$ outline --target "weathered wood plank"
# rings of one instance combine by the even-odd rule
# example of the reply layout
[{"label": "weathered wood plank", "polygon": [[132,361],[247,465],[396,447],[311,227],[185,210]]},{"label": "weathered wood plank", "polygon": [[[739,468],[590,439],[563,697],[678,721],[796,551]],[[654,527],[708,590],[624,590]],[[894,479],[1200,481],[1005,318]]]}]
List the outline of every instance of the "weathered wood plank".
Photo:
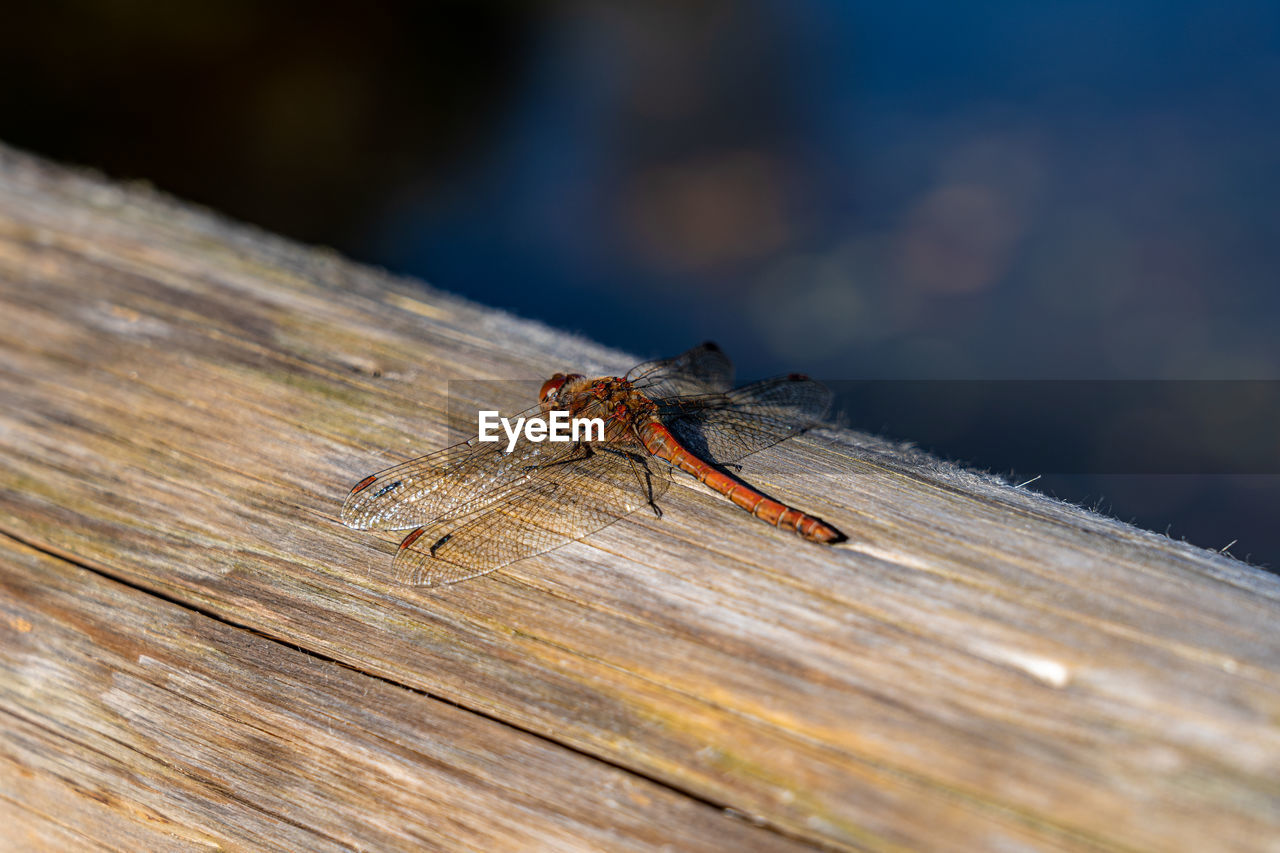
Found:
[{"label": "weathered wood plank", "polygon": [[788,847],[782,838],[643,779],[461,709],[313,657],[19,546],[0,554],[0,580],[9,639],[0,655],[0,698],[7,722],[0,740],[0,780],[14,803],[50,819],[21,822],[36,829],[73,811],[88,818],[80,832],[122,850],[251,846],[279,850],[372,849],[654,849],[681,843],[728,850]]},{"label": "weathered wood plank", "polygon": [[398,587],[387,580],[392,542],[341,528],[335,517],[348,485],[391,459],[413,456],[445,442],[447,380],[626,370],[630,360],[537,326],[370,272],[139,193],[129,193],[7,153],[0,162],[0,509],[4,533],[209,613],[510,724],[747,814],[785,835],[840,846],[986,846],[1261,849],[1280,830],[1280,583],[1252,568],[851,433],[828,430],[747,460],[744,477],[839,526],[852,542],[829,550],[766,527],[692,485],[667,496],[664,518],[636,514],[585,540],[478,581],[434,591]]}]

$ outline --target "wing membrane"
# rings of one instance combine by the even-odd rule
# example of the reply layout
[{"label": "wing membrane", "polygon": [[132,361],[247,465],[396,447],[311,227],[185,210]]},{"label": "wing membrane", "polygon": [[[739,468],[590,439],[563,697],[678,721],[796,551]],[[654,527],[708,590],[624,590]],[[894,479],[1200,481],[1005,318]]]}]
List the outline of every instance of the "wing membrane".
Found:
[{"label": "wing membrane", "polygon": [[626,376],[636,389],[652,399],[659,398],[717,393],[728,391],[732,385],[733,369],[731,361],[715,343],[706,342],[676,357],[644,363],[632,369]]},{"label": "wing membrane", "polygon": [[583,457],[568,459],[556,465],[554,475],[547,468],[513,488],[501,499],[455,517],[440,519],[423,527],[419,535],[410,535],[397,553],[393,566],[397,580],[410,585],[433,586],[456,582],[487,573],[521,559],[549,551],[602,528],[640,507],[655,502],[667,489],[669,469],[660,462],[609,450],[596,450]]},{"label": "wing membrane", "polygon": [[[530,466],[545,466],[573,453],[574,445],[566,443],[534,443],[521,440],[509,455],[505,451],[507,442],[504,434],[498,442],[480,442],[478,437],[389,468],[356,486],[347,497],[341,513],[342,522],[353,528],[396,530],[415,528],[444,516],[455,517],[501,499],[528,477]],[[541,406],[535,406],[516,417],[541,415]]]},{"label": "wing membrane", "polygon": [[672,433],[693,453],[715,463],[731,463],[805,431],[821,420],[831,405],[832,392],[818,381],[801,376],[788,376],[763,380],[720,394],[669,400],[659,405],[662,415]]}]

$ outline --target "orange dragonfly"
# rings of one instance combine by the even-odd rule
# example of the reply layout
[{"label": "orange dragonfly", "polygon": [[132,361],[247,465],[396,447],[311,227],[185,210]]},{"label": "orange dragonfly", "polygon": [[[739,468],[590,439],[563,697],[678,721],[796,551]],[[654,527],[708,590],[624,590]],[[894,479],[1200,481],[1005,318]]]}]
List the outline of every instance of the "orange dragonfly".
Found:
[{"label": "orange dragonfly", "polygon": [[818,518],[766,496],[725,470],[743,457],[807,430],[827,413],[832,394],[823,384],[797,373],[732,388],[732,362],[714,343],[705,343],[677,357],[640,364],[623,377],[586,378],[579,374],[556,374],[542,385],[539,404],[522,415],[542,418],[554,411],[604,421],[602,438],[563,442],[534,441],[523,435],[512,442],[472,439],[369,476],[352,487],[341,512],[342,522],[355,529],[410,530],[398,547],[393,567],[398,582],[434,587],[483,575],[521,559],[543,553],[598,530],[644,505],[661,515],[658,503],[677,468],[692,476],[759,519],[816,543],[844,542],[844,535]]}]

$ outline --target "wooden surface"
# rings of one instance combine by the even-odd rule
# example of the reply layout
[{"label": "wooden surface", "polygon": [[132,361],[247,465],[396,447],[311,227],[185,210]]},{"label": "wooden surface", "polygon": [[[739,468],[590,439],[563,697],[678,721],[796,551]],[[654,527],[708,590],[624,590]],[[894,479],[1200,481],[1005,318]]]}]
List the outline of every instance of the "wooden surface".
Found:
[{"label": "wooden surface", "polygon": [[539,378],[559,370],[622,372],[634,358],[228,223],[141,190],[126,190],[0,150],[0,772],[0,818],[18,849],[648,849],[1276,849],[1280,832],[1280,582],[1255,569],[855,434],[826,429],[745,460],[742,477],[836,524],[852,541],[832,550],[765,527],[689,481],[667,493],[663,518],[639,512],[580,542],[461,585],[424,591],[389,581],[393,538],[348,530],[336,521],[346,490],[367,472],[444,444],[450,379]]}]

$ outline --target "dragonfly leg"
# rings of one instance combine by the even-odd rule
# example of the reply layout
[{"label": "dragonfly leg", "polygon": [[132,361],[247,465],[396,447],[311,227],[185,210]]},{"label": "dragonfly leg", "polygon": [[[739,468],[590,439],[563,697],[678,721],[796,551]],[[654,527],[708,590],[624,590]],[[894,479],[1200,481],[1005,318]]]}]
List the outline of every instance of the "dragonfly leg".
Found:
[{"label": "dragonfly leg", "polygon": [[658,517],[662,517],[663,511],[656,501],[659,493],[654,486],[654,475],[648,467],[649,460],[653,458],[647,455],[643,456],[632,452],[604,447],[600,447],[603,452],[622,457],[626,460],[637,481],[645,493],[645,501]]},{"label": "dragonfly leg", "polygon": [[653,475],[644,461],[638,459],[632,454],[626,454],[627,459],[633,471],[645,490],[647,502],[658,518],[662,516],[662,510],[656,502],[653,485]]}]

